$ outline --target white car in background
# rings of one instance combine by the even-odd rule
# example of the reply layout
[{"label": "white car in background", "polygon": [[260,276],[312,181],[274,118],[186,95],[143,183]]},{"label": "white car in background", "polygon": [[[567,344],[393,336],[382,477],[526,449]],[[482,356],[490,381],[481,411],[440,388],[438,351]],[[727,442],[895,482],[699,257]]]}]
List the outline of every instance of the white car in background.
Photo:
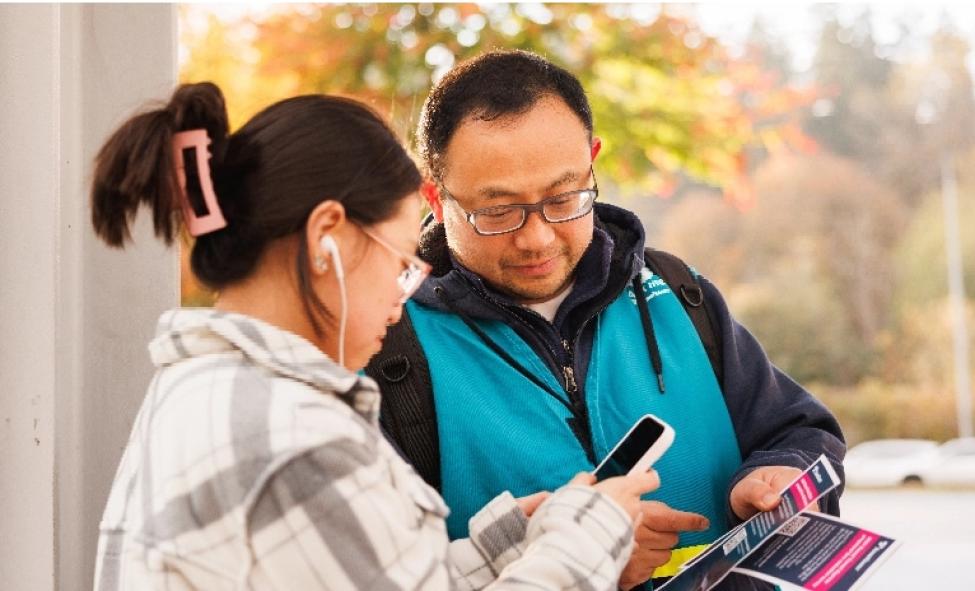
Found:
[{"label": "white car in background", "polygon": [[844,461],[846,484],[852,487],[891,487],[906,484],[920,484],[923,480],[922,473],[936,464],[939,458],[938,444],[932,440],[920,439],[883,439],[860,443],[849,450]]},{"label": "white car in background", "polygon": [[919,475],[924,484],[952,486],[975,486],[975,437],[966,437],[949,440],[938,447],[938,458],[929,466],[921,471]]}]

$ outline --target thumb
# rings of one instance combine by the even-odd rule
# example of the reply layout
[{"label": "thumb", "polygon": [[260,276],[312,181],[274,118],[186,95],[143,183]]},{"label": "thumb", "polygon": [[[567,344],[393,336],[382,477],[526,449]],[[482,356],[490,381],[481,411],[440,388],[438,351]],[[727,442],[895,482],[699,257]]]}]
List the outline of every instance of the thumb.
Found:
[{"label": "thumb", "polygon": [[568,484],[571,485],[579,485],[590,486],[596,483],[596,477],[592,474],[587,472],[580,472],[571,479]]},{"label": "thumb", "polygon": [[733,511],[742,519],[747,519],[757,511],[770,511],[778,505],[780,499],[769,484],[759,479],[753,478],[747,478],[738,483],[733,491],[731,502]]},{"label": "thumb", "polygon": [[535,511],[550,495],[550,492],[544,491],[537,493],[516,499],[518,506],[527,517],[531,517]]}]

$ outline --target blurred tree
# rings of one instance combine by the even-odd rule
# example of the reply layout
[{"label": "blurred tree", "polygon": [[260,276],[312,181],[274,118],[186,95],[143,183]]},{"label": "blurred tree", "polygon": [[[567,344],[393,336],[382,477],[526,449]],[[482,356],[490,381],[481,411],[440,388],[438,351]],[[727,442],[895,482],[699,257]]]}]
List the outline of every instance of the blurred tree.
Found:
[{"label": "blurred tree", "polygon": [[[836,20],[827,20],[823,26],[815,62],[815,73],[818,83],[826,95],[814,107],[814,116],[807,121],[807,129],[822,145],[838,155],[863,161],[872,166],[883,157],[883,143],[876,140],[885,128],[892,124],[891,117],[898,111],[885,94],[891,77],[892,61],[877,55],[877,47],[872,35],[868,10],[851,26],[843,26]],[[913,112],[899,113],[901,117],[913,122]]]},{"label": "blurred tree", "polygon": [[740,211],[713,191],[696,189],[688,192],[667,211],[654,246],[676,253],[718,286],[730,288],[740,282],[750,261],[750,255],[743,241],[743,216]]},{"label": "blurred tree", "polygon": [[[772,159],[756,176],[760,202],[753,215],[748,216],[746,235],[749,241],[756,244],[752,251],[765,252],[784,265],[796,262],[803,254],[790,252],[793,245],[807,239],[811,245],[806,257],[811,257],[816,273],[810,280],[826,289],[838,307],[839,321],[848,336],[835,345],[845,344],[844,356],[851,371],[839,373],[833,377],[840,381],[860,378],[869,370],[876,339],[889,322],[894,265],[891,254],[906,220],[904,207],[893,193],[851,161],[826,154],[802,160],[786,157]],[[823,308],[816,316],[823,320],[835,312]]]},{"label": "blurred tree", "polygon": [[182,5],[179,10],[181,16],[179,31],[182,52],[179,76],[182,82],[213,81],[219,84],[226,97],[231,126],[235,130],[247,119],[268,104],[266,100],[269,95],[277,96],[274,89],[283,86],[282,80],[256,77],[252,75],[259,56],[250,43],[256,26],[247,20],[227,21],[212,13],[199,11],[190,12],[192,6]]},{"label": "blurred tree", "polygon": [[[411,144],[419,110],[432,83],[458,61],[496,47],[527,49],[546,56],[577,74],[587,90],[604,148],[598,161],[607,198],[654,194],[668,197],[686,180],[718,188],[731,201],[743,207],[755,201],[749,175],[749,149],[793,145],[808,147],[796,121],[796,106],[810,102],[810,92],[785,86],[778,75],[770,75],[748,55],[736,59],[692,22],[653,5],[435,4],[401,4],[333,5],[277,5],[261,15],[222,21],[198,6],[181,6],[181,37],[185,55],[180,76],[183,81],[211,79],[226,91],[232,127],[240,125],[263,105],[300,93],[346,94],[367,102],[391,118],[393,126]],[[191,281],[186,298],[205,302]]]},{"label": "blurred tree", "polygon": [[[606,199],[619,201],[642,216],[650,243],[679,254],[720,286],[739,319],[760,338],[774,362],[824,396],[854,440],[885,436],[949,437],[953,411],[942,211],[938,191],[939,159],[948,152],[958,156],[963,248],[970,323],[975,321],[975,236],[965,230],[975,226],[975,151],[975,105],[966,39],[947,24],[933,39],[920,38],[909,20],[902,20],[900,40],[881,45],[873,35],[870,8],[846,25],[832,5],[817,5],[813,15],[823,23],[812,76],[791,71],[789,52],[760,21],[754,25],[743,51],[729,52],[680,11],[657,5],[425,4],[279,5],[263,9],[259,16],[217,19],[211,7],[181,6],[181,39],[186,55],[181,71],[182,80],[214,79],[226,92],[234,128],[269,102],[299,93],[324,92],[351,95],[366,101],[391,118],[394,128],[411,144],[419,109],[432,83],[458,61],[495,47],[533,49],[572,70],[586,86],[604,148],[598,163]],[[211,296],[199,290],[184,270],[184,303],[205,305]],[[930,46],[923,57],[900,50]]]},{"label": "blurred tree", "polygon": [[813,389],[834,414],[842,426],[849,446],[866,440],[893,437],[928,438],[938,441],[943,441],[955,436],[954,419],[955,412],[953,398],[949,390],[929,385],[901,384],[869,378],[854,387],[833,387],[821,384],[813,384]]},{"label": "blurred tree", "polygon": [[[879,373],[889,383],[911,384],[923,388],[936,388],[950,398],[954,397],[952,339],[951,330],[952,315],[946,299],[918,303],[902,310],[891,338],[882,340],[883,364]],[[969,304],[967,312],[967,325],[975,330],[975,305]],[[975,353],[969,360],[970,365],[975,363]]]},{"label": "blurred tree", "polygon": [[[940,305],[948,295],[943,204],[939,192],[929,192],[924,198],[898,243],[894,255],[897,265],[896,281],[893,287],[895,310],[899,316],[917,314],[918,310],[932,304]],[[975,151],[959,161],[959,225],[963,230],[960,235],[965,292],[970,301],[975,295],[975,233],[963,231],[975,227]]]},{"label": "blurred tree", "polygon": [[[896,192],[904,202],[912,206],[939,182],[939,160],[945,150],[966,150],[975,140],[975,97],[972,92],[972,79],[966,63],[970,46],[957,32],[945,27],[930,40],[931,54],[925,61],[901,64],[892,59],[900,43],[883,46],[874,41],[869,8],[851,25],[842,25],[827,6],[827,19],[823,26],[815,62],[816,82],[823,96],[812,104],[803,128],[824,148],[858,162]],[[901,42],[911,41],[910,23],[901,22]]]},{"label": "blurred tree", "polygon": [[904,207],[894,194],[849,161],[826,153],[804,158],[774,153],[755,174],[757,202],[753,208],[740,212],[717,199],[703,195],[686,199],[668,214],[660,240],[660,247],[676,251],[722,286],[741,320],[755,332],[774,360],[798,379],[840,384],[853,384],[869,372],[877,356],[877,340],[889,322],[895,261],[890,257],[905,222]]},{"label": "blurred tree", "polygon": [[972,91],[973,81],[967,62],[971,49],[967,41],[949,28],[944,28],[935,34],[931,42],[931,58],[919,68],[908,70],[909,80],[905,86],[915,90],[915,119],[923,128],[922,137],[924,153],[936,156],[946,152],[961,154],[971,149],[975,143],[975,95]]},{"label": "blurred tree", "polygon": [[[642,5],[444,4],[282,5],[263,17],[183,37],[189,56],[181,75],[184,80],[208,78],[229,89],[251,80],[247,102],[241,106],[231,98],[232,122],[239,125],[257,106],[285,96],[310,92],[342,93],[366,100],[392,118],[395,128],[410,139],[419,109],[430,86],[456,62],[495,47],[531,49],[567,67],[580,77],[589,94],[598,132],[605,142],[599,165],[623,192],[669,195],[683,176],[724,189],[730,198],[750,201],[745,147],[764,142],[807,95],[772,83],[756,65],[730,58],[724,48],[690,21],[669,14],[658,6]],[[248,33],[230,36],[227,29],[239,27]],[[781,136],[792,142],[792,132]]]},{"label": "blurred tree", "polygon": [[767,71],[773,74],[783,81],[791,79],[793,73],[791,65],[792,55],[783,39],[775,36],[770,32],[766,21],[759,16],[753,23],[749,33],[746,45],[746,52],[762,64]]}]

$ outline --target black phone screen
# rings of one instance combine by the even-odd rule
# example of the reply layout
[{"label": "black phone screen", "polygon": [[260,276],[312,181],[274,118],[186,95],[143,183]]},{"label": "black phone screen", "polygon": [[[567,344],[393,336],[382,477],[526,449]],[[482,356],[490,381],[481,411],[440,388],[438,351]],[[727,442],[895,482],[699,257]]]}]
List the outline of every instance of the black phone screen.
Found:
[{"label": "black phone screen", "polygon": [[616,447],[595,473],[598,482],[608,478],[627,474],[637,462],[657,440],[664,431],[664,426],[650,418],[643,418]]}]

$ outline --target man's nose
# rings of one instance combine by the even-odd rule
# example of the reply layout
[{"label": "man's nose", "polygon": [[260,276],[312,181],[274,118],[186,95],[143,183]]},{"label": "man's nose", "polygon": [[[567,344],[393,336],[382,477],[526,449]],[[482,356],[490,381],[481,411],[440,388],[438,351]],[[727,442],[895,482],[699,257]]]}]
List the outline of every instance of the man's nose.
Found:
[{"label": "man's nose", "polygon": [[541,250],[548,246],[555,237],[555,232],[550,223],[546,221],[539,211],[528,213],[524,225],[514,233],[515,246],[521,250],[534,251]]}]

